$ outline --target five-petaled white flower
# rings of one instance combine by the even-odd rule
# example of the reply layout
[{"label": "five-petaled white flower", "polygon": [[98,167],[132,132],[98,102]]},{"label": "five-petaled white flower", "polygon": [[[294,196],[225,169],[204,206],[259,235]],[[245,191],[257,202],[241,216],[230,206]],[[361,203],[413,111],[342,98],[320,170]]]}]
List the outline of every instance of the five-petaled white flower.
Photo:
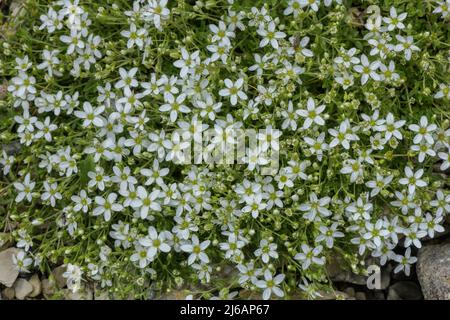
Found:
[{"label": "five-petaled white flower", "polygon": [[284,292],[280,289],[278,285],[280,285],[283,281],[285,277],[285,275],[284,274],[280,274],[273,277],[272,273],[268,270],[266,270],[264,274],[264,280],[259,280],[256,282],[256,286],[262,289],[264,289],[263,294],[262,296],[264,300],[268,300],[271,296],[272,292],[273,293],[279,297],[283,297],[284,296]]},{"label": "five-petaled white flower", "polygon": [[407,185],[408,187],[408,191],[410,194],[414,194],[415,192],[416,187],[423,187],[427,186],[427,183],[423,180],[421,178],[425,170],[421,169],[420,169],[415,172],[413,172],[412,168],[406,165],[405,169],[405,173],[406,177],[399,180],[399,183],[403,185]]},{"label": "five-petaled white flower", "polygon": [[318,125],[324,125],[325,123],[324,119],[319,115],[325,110],[325,105],[320,105],[316,107],[316,104],[313,98],[308,98],[307,103],[307,107],[305,111],[305,109],[301,109],[296,111],[298,115],[305,118],[305,120],[303,126],[304,129],[307,129],[314,123]]},{"label": "five-petaled white flower", "polygon": [[219,93],[220,96],[227,97],[229,96],[231,104],[234,106],[237,104],[239,98],[243,100],[247,100],[247,96],[243,90],[242,92],[242,87],[244,83],[244,79],[240,78],[233,83],[230,79],[226,78],[224,81],[226,88],[220,90]]},{"label": "five-petaled white flower", "polygon": [[123,206],[119,203],[116,202],[117,198],[117,194],[115,193],[110,193],[106,198],[98,196],[95,197],[95,202],[98,206],[93,210],[93,215],[96,216],[103,215],[105,220],[106,221],[110,221],[113,212],[117,212],[123,210]]},{"label": "five-petaled white flower", "polygon": [[188,265],[192,265],[195,261],[199,260],[204,263],[209,263],[209,259],[207,255],[204,251],[207,249],[211,242],[210,240],[206,240],[200,243],[198,237],[195,235],[193,235],[190,241],[186,243],[181,245],[181,250],[190,254],[188,258]]}]

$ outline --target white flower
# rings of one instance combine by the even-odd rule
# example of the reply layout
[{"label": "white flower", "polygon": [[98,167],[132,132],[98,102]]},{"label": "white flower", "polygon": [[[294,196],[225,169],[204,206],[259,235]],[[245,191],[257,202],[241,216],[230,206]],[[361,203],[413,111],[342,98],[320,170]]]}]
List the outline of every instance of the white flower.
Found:
[{"label": "white flower", "polygon": [[293,108],[293,104],[291,100],[289,100],[287,110],[283,110],[282,109],[281,114],[284,119],[284,120],[281,127],[283,130],[289,128],[294,131],[297,130],[297,124],[298,114]]},{"label": "white flower", "polygon": [[287,35],[283,32],[277,31],[275,31],[275,25],[274,21],[272,21],[268,23],[267,27],[257,29],[257,33],[264,38],[261,40],[259,45],[261,48],[264,47],[270,43],[270,44],[274,49],[278,49],[279,45],[277,40],[282,39]]},{"label": "white flower", "polygon": [[151,225],[148,229],[148,236],[143,238],[139,239],[139,243],[144,247],[147,248],[147,257],[152,260],[154,259],[159,251],[167,253],[171,250],[170,246],[166,242],[166,237],[164,232],[158,233],[156,229]]},{"label": "white flower", "polygon": [[88,102],[84,102],[83,105],[83,111],[75,111],[74,113],[77,118],[84,119],[82,126],[87,127],[93,124],[98,127],[102,127],[104,124],[103,118],[101,116],[104,110],[104,106],[99,106],[94,109],[90,103]]},{"label": "white flower", "polygon": [[233,106],[237,104],[239,98],[243,100],[247,100],[247,95],[241,89],[244,83],[244,82],[243,78],[240,78],[233,83],[230,79],[226,78],[224,81],[226,88],[222,89],[219,91],[219,95],[225,97],[230,97],[230,101]]},{"label": "white flower", "polygon": [[268,263],[270,259],[270,258],[277,259],[278,257],[277,249],[277,245],[274,243],[269,243],[266,239],[262,239],[260,242],[259,247],[254,253],[256,257],[261,257],[261,259],[264,263]]},{"label": "white flower", "polygon": [[444,171],[448,169],[450,166],[450,149],[446,151],[448,152],[439,152],[438,155],[441,160],[443,160],[443,161],[440,167],[440,170]]},{"label": "white flower", "polygon": [[307,108],[306,110],[302,109],[296,111],[299,116],[306,118],[304,122],[303,127],[305,129],[307,129],[314,123],[318,125],[324,125],[325,123],[324,119],[319,115],[325,110],[325,105],[320,105],[316,107],[314,99],[310,98],[308,98],[307,103]]},{"label": "white flower", "polygon": [[432,132],[436,130],[437,128],[436,124],[432,124],[428,125],[428,120],[426,116],[422,116],[420,119],[419,125],[414,124],[410,125],[409,124],[409,129],[414,132],[417,132],[413,140],[414,144],[419,144],[424,139],[429,144],[433,144],[434,142],[432,134]]},{"label": "white flower", "polygon": [[341,232],[336,230],[338,226],[338,223],[334,222],[331,226],[332,227],[328,227],[323,225],[319,227],[319,229],[321,233],[320,235],[316,237],[315,241],[318,242],[325,241],[326,245],[328,248],[332,248],[334,245],[334,239],[336,238],[340,238],[344,237],[344,233]]},{"label": "white flower", "polygon": [[167,168],[160,168],[159,166],[159,162],[156,158],[153,162],[153,167],[152,169],[142,168],[139,172],[144,176],[148,178],[146,182],[143,184],[147,185],[151,185],[156,182],[161,187],[165,185],[163,178],[164,177],[169,173],[169,169]]},{"label": "white flower", "polygon": [[389,234],[388,230],[384,229],[384,227],[383,220],[379,219],[378,219],[375,224],[368,222],[365,223],[366,232],[362,235],[364,239],[369,240],[373,242],[378,249],[382,246],[382,240]]},{"label": "white flower", "polygon": [[283,297],[284,296],[284,292],[277,286],[282,283],[285,277],[285,275],[284,274],[280,274],[274,277],[273,276],[269,270],[266,270],[264,274],[264,280],[259,280],[256,282],[256,286],[262,289],[264,289],[263,294],[262,296],[264,300],[268,300],[271,296],[272,292],[273,293],[279,297]]},{"label": "white flower", "polygon": [[251,149],[249,147],[246,151],[246,155],[247,156],[243,157],[243,162],[248,164],[247,169],[251,171],[255,170],[258,166],[263,166],[269,163],[269,160],[266,158],[267,156],[266,150],[260,147],[259,147]]},{"label": "white flower", "polygon": [[437,1],[438,6],[433,10],[433,13],[438,14],[436,13],[441,13],[442,18],[446,18],[449,15],[450,11],[450,0],[444,0],[442,1]]},{"label": "white flower", "polygon": [[349,213],[352,220],[357,221],[361,219],[362,218],[368,221],[371,217],[371,213],[373,209],[373,206],[369,201],[368,197],[364,198],[360,196],[361,197],[358,197],[357,201],[352,203],[347,207],[344,209]]},{"label": "white flower", "polygon": [[138,48],[142,49],[142,48],[144,44],[143,38],[144,39],[146,35],[146,30],[142,28],[138,30],[137,29],[135,24],[131,22],[130,26],[130,30],[122,30],[121,35],[127,38],[128,38],[127,44],[127,48],[132,48],[135,44]]},{"label": "white flower", "polygon": [[442,83],[442,84],[439,85],[439,90],[434,96],[435,99],[439,99],[444,98],[450,99],[450,85],[447,85]]},{"label": "white flower", "polygon": [[291,188],[294,186],[293,179],[294,181],[294,176],[285,169],[287,168],[282,168],[279,172],[275,177],[275,180],[278,184],[278,189],[281,190],[286,187]]},{"label": "white flower", "polygon": [[427,232],[423,230],[419,230],[417,224],[414,224],[404,231],[405,238],[404,245],[405,247],[409,247],[413,244],[416,248],[420,249],[422,246],[420,239],[426,236]]},{"label": "white flower", "polygon": [[81,283],[83,271],[82,270],[79,266],[68,263],[66,270],[63,274],[63,277],[67,279],[67,287],[73,292],[77,292],[81,287]]},{"label": "white flower", "polygon": [[429,234],[427,235],[431,238],[434,238],[435,234],[435,232],[440,233],[444,232],[445,230],[443,226],[439,224],[442,223],[444,217],[440,215],[433,217],[430,213],[426,213],[425,219],[424,220],[419,226],[420,229],[425,231]]},{"label": "white flower", "polygon": [[385,123],[375,126],[374,129],[381,132],[385,132],[385,138],[388,142],[392,137],[398,138],[396,139],[402,140],[403,138],[402,134],[399,129],[407,122],[404,120],[395,121],[394,116],[392,113],[388,113]]},{"label": "white flower", "polygon": [[95,201],[98,206],[93,210],[93,215],[96,216],[103,215],[105,220],[105,221],[109,221],[111,218],[111,214],[114,212],[122,211],[124,206],[120,205],[122,204],[116,203],[117,198],[117,194],[115,193],[111,193],[105,198],[98,196],[95,197]]},{"label": "white flower", "polygon": [[246,264],[240,264],[236,266],[240,273],[239,277],[240,276],[238,281],[241,285],[250,281],[251,283],[255,283],[258,282],[257,277],[262,274],[260,269],[255,269],[254,262],[250,262]]},{"label": "white flower", "polygon": [[405,195],[405,194],[395,190],[395,194],[398,200],[390,202],[395,207],[400,207],[401,209],[402,214],[406,215],[410,209],[412,209],[416,208],[416,204],[414,202],[414,198],[412,194]]},{"label": "white flower", "polygon": [[262,194],[256,194],[247,198],[246,199],[246,206],[241,211],[246,213],[250,212],[253,218],[257,218],[259,216],[259,212],[265,209],[267,205],[264,201],[263,203],[263,198]]},{"label": "white flower", "polygon": [[317,12],[319,9],[320,0],[299,0],[299,2],[302,8],[308,6],[314,11]]},{"label": "white flower", "polygon": [[212,54],[210,58],[212,62],[216,61],[220,59],[224,65],[225,64],[227,63],[228,56],[230,49],[230,47],[224,44],[218,44],[212,44],[207,46],[208,52],[209,50]]},{"label": "white flower", "polygon": [[350,142],[359,140],[358,135],[354,134],[349,121],[350,120],[346,119],[340,124],[339,129],[339,131],[338,131],[334,129],[329,129],[328,131],[334,138],[330,143],[328,147],[333,148],[339,144],[341,144],[346,150],[350,149]]},{"label": "white flower", "polygon": [[339,76],[335,77],[335,81],[341,85],[342,85],[343,89],[345,90],[354,85],[354,79],[353,75],[346,72],[341,76]]},{"label": "white flower", "polygon": [[127,96],[131,95],[131,88],[134,88],[139,86],[139,82],[134,78],[139,68],[135,67],[127,71],[123,68],[119,68],[119,72],[121,79],[115,84],[115,88],[119,89],[123,88],[124,92]]},{"label": "white flower", "polygon": [[28,257],[26,252],[22,250],[18,252],[13,254],[12,259],[14,265],[20,273],[21,272],[29,273],[28,267],[32,265],[33,259]]},{"label": "white flower", "polygon": [[80,191],[79,195],[75,195],[71,197],[71,200],[76,203],[73,209],[76,213],[77,212],[81,210],[85,213],[87,213],[89,209],[89,205],[90,205],[92,201],[87,195],[86,191],[84,189]]},{"label": "white flower", "polygon": [[22,99],[26,100],[27,98],[27,94],[31,94],[33,95],[37,93],[36,89],[33,85],[37,82],[36,81],[35,77],[31,76],[29,76],[25,73],[23,72],[19,72],[18,76],[12,78],[11,83],[12,81],[12,85],[8,86],[8,91],[12,92],[14,95]]},{"label": "white flower", "polygon": [[59,30],[63,28],[62,20],[62,16],[58,16],[58,15],[51,6],[48,10],[47,15],[41,15],[40,18],[41,22],[42,20],[42,25],[39,26],[39,30],[42,30],[46,28],[48,33],[52,33],[56,30]]},{"label": "white flower", "polygon": [[399,52],[404,51],[405,55],[405,58],[408,62],[411,58],[413,50],[414,51],[421,51],[418,47],[414,45],[414,41],[412,36],[407,36],[406,38],[400,35],[396,35],[396,38],[400,43],[395,46],[395,51]]},{"label": "white flower", "polygon": [[350,182],[356,182],[359,177],[363,177],[364,169],[364,167],[360,161],[360,160],[349,159],[344,162],[344,167],[339,171],[344,174],[350,174]]},{"label": "white flower", "polygon": [[323,156],[323,152],[328,149],[328,145],[324,141],[325,137],[325,133],[323,131],[315,140],[312,138],[308,137],[304,137],[304,141],[310,146],[310,149],[309,149],[312,154],[316,154],[319,161],[321,161]]},{"label": "white flower", "polygon": [[148,6],[144,6],[145,10],[142,15],[146,21],[152,21],[158,30],[162,31],[162,22],[167,19],[170,14],[170,10],[167,7],[168,0],[148,0]]},{"label": "white flower", "polygon": [[195,70],[195,67],[200,63],[200,59],[199,57],[200,51],[198,50],[189,55],[189,52],[185,49],[187,48],[182,47],[181,52],[182,58],[174,62],[174,66],[181,69],[180,72],[180,77],[182,78],[186,78],[189,72],[190,74],[192,70]]},{"label": "white flower", "polygon": [[200,243],[198,237],[194,234],[191,239],[191,241],[181,245],[181,250],[190,254],[188,258],[188,265],[192,265],[195,261],[199,260],[204,263],[209,263],[209,259],[206,253],[204,252],[211,242],[210,240],[206,240]]},{"label": "white flower", "polygon": [[219,21],[218,26],[211,24],[210,23],[209,28],[214,35],[213,36],[211,40],[213,42],[217,42],[222,45],[227,46],[231,46],[230,38],[234,38],[235,34],[228,25],[228,28],[225,23],[223,21]]},{"label": "white flower", "polygon": [[146,219],[150,210],[157,211],[161,211],[161,206],[157,200],[160,195],[160,190],[154,188],[150,193],[143,187],[138,185],[137,190],[137,195],[138,197],[131,205],[138,210],[141,219]]},{"label": "white flower", "polygon": [[324,265],[325,261],[325,257],[320,257],[323,247],[320,245],[314,248],[312,248],[308,245],[304,243],[301,246],[302,252],[298,253],[294,256],[294,259],[299,260],[302,264],[302,268],[303,270],[307,270],[310,266],[311,264]]},{"label": "white flower", "polygon": [[201,108],[200,115],[203,118],[207,117],[208,118],[212,121],[216,119],[216,113],[220,111],[223,103],[219,102],[215,103],[215,102],[212,95],[208,93],[203,95],[203,99],[199,100],[196,101],[196,107]]},{"label": "white flower", "polygon": [[26,131],[30,132],[34,131],[34,125],[37,121],[37,117],[34,116],[30,116],[29,111],[28,109],[25,109],[22,116],[15,116],[14,118],[15,122],[19,124],[19,128],[18,126],[17,131],[19,133]]},{"label": "white flower", "polygon": [[192,110],[184,104],[184,102],[186,98],[186,94],[183,93],[179,95],[175,99],[173,95],[168,96],[166,100],[166,103],[161,106],[160,105],[159,111],[164,112],[170,112],[170,120],[171,122],[175,122],[177,120],[178,116],[178,112],[183,113],[188,113]]},{"label": "white flower", "polygon": [[405,29],[405,25],[401,22],[407,17],[407,13],[405,12],[398,15],[396,9],[392,6],[390,9],[390,17],[384,17],[383,20],[387,25],[388,23],[387,29],[388,31],[392,31],[396,28],[401,29]]},{"label": "white flower", "polygon": [[81,33],[79,33],[79,31],[74,28],[70,30],[70,36],[64,35],[60,36],[60,40],[65,43],[69,45],[67,50],[67,54],[70,55],[74,53],[75,49],[82,49],[85,47],[85,43],[83,42]]},{"label": "white flower", "polygon": [[224,255],[226,259],[232,259],[240,255],[242,255],[242,251],[240,249],[244,247],[245,246],[245,242],[244,241],[240,239],[240,237],[233,233],[230,233],[228,237],[228,241],[226,242],[219,243],[219,246],[221,250],[226,251]]},{"label": "white flower", "polygon": [[341,48],[342,56],[339,56],[334,59],[334,62],[338,64],[343,64],[344,68],[349,68],[352,64],[356,65],[360,63],[360,59],[359,58],[354,56],[356,53],[356,48],[353,47],[347,51]]},{"label": "white flower", "polygon": [[304,203],[300,205],[299,209],[302,211],[307,212],[302,216],[306,219],[310,221],[315,221],[317,215],[327,217],[331,215],[331,212],[326,208],[332,199],[329,197],[318,198],[315,192],[309,193],[309,202]]},{"label": "white flower", "polygon": [[52,140],[52,136],[51,132],[57,129],[57,125],[50,123],[50,117],[46,117],[44,121],[44,122],[37,121],[36,123],[36,127],[39,131],[35,134],[35,138],[38,139],[42,137],[43,137],[47,140],[45,141],[51,142]]},{"label": "white flower", "polygon": [[356,65],[353,67],[355,71],[362,74],[361,81],[362,85],[366,84],[369,79],[369,77],[376,81],[380,81],[380,75],[375,71],[379,68],[380,64],[380,61],[374,61],[370,63],[366,55],[362,54],[361,57],[361,65]]},{"label": "white flower", "polygon": [[50,200],[50,203],[53,208],[56,204],[56,200],[61,200],[62,196],[60,192],[57,191],[58,187],[57,183],[54,183],[50,184],[46,181],[44,181],[43,186],[44,184],[45,191],[41,196],[42,201]]},{"label": "white flower", "polygon": [[173,132],[171,140],[164,140],[163,143],[164,148],[171,151],[167,152],[165,160],[168,161],[172,161],[176,163],[180,162],[181,163],[185,162],[189,160],[190,152],[190,141],[184,141],[178,132]]},{"label": "white flower", "polygon": [[408,190],[409,194],[414,194],[415,192],[416,187],[423,187],[427,186],[427,184],[424,180],[420,179],[425,171],[422,169],[417,170],[414,174],[411,167],[407,166],[405,168],[405,172],[406,178],[401,178],[399,181],[400,184],[408,186]]},{"label": "white flower", "polygon": [[32,192],[34,188],[36,183],[30,180],[30,175],[31,174],[27,173],[24,179],[23,183],[15,182],[13,184],[15,188],[19,191],[15,199],[16,202],[21,202],[24,198],[29,202],[33,201],[32,200]]},{"label": "white flower", "polygon": [[380,72],[380,76],[381,80],[390,82],[395,81],[396,81],[401,78],[400,77],[399,74],[395,73],[395,63],[392,61],[390,61],[388,67],[382,63],[381,63],[379,67],[381,74]]},{"label": "white flower", "polygon": [[293,14],[294,18],[297,18],[299,14],[301,7],[300,0],[289,0],[288,6],[286,8],[283,12],[284,15],[288,15]]},{"label": "white flower", "polygon": [[446,195],[444,195],[443,191],[439,189],[436,193],[436,199],[429,202],[432,207],[438,208],[436,210],[436,215],[439,216],[443,215],[442,216],[446,213],[450,213],[450,194]]},{"label": "white flower", "polygon": [[13,165],[15,161],[15,157],[13,156],[8,156],[6,152],[4,151],[2,151],[2,158],[0,158],[0,163],[3,167],[3,173],[5,177],[10,171],[11,167],[11,165]]},{"label": "white flower", "polygon": [[26,55],[22,58],[17,57],[15,58],[16,64],[15,69],[19,71],[20,72],[26,72],[32,65],[31,61],[30,63],[29,60],[28,55]]},{"label": "white flower", "polygon": [[436,156],[436,152],[432,149],[432,145],[428,144],[427,142],[423,141],[423,142],[417,145],[411,145],[411,150],[419,153],[418,157],[419,163],[421,163],[426,159],[424,158],[428,155],[432,157]]},{"label": "white flower", "polygon": [[254,65],[250,66],[248,70],[251,71],[256,71],[256,73],[258,76],[262,76],[263,73],[265,69],[266,69],[271,57],[271,55],[267,55],[267,54],[261,57],[259,54],[255,53],[254,55],[255,63]]},{"label": "white flower", "polygon": [[376,180],[373,180],[366,182],[366,186],[372,189],[369,196],[373,197],[375,196],[382,190],[392,181],[393,177],[392,175],[385,177],[377,173],[376,176]]},{"label": "white flower", "polygon": [[128,188],[129,185],[133,185],[137,183],[137,179],[131,175],[131,171],[129,167],[127,167],[127,166],[122,169],[117,166],[113,166],[113,171],[115,175],[111,177],[111,181],[115,183],[118,183],[121,190],[124,189]]},{"label": "white flower", "polygon": [[138,262],[139,268],[144,269],[151,261],[152,263],[152,257],[149,256],[149,251],[144,247],[137,245],[135,248],[135,253],[131,254],[130,261],[134,262]]}]

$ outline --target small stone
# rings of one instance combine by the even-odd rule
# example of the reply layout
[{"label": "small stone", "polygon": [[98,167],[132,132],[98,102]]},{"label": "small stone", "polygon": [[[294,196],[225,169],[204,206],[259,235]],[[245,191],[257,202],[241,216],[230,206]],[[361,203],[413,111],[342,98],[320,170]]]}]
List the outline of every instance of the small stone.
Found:
[{"label": "small stone", "polygon": [[36,297],[41,294],[42,290],[42,287],[41,282],[38,275],[36,274],[35,274],[29,279],[29,283],[32,285],[33,289],[32,293],[29,296],[33,298]]},{"label": "small stone", "polygon": [[366,294],[363,292],[356,292],[355,296],[356,300],[367,300]]},{"label": "small stone", "polygon": [[19,274],[19,271],[14,264],[13,259],[13,255],[18,253],[20,249],[14,248],[8,248],[0,253],[0,283],[8,287],[12,287],[17,278]]},{"label": "small stone", "polygon": [[17,154],[21,151],[22,147],[19,141],[13,141],[13,142],[6,144],[2,144],[1,148],[8,154],[6,155],[13,155]]},{"label": "small stone", "polygon": [[387,300],[422,300],[422,295],[421,290],[417,284],[411,281],[402,281],[396,283],[389,287],[388,295]]},{"label": "small stone", "polygon": [[90,288],[84,287],[82,289],[81,287],[78,291],[74,292],[68,289],[65,289],[63,290],[65,299],[68,300],[93,300],[93,292]]},{"label": "small stone", "polygon": [[12,245],[11,237],[10,233],[6,233],[0,232],[0,251],[11,247]]},{"label": "small stone", "polygon": [[43,279],[41,283],[42,288],[42,292],[44,296],[44,297],[48,298],[54,295],[56,288],[55,282],[48,279]]},{"label": "small stone", "polygon": [[158,300],[185,300],[188,293],[186,290],[171,290],[171,291],[167,293],[160,296]]},{"label": "small stone", "polygon": [[417,275],[422,288],[425,300],[450,300],[450,243],[424,246],[418,251]]},{"label": "small stone", "polygon": [[391,279],[391,276],[392,266],[389,265],[381,269],[381,273],[380,290],[385,290],[389,287]]},{"label": "small stone", "polygon": [[343,291],[350,297],[355,297],[355,289],[352,287],[348,287]]},{"label": "small stone", "polygon": [[341,282],[354,284],[359,285],[366,285],[367,281],[367,277],[362,275],[358,275],[349,270],[345,270],[345,263],[343,258],[339,255],[332,257],[332,258],[326,265],[326,269],[328,274],[330,278],[333,282]]},{"label": "small stone", "polygon": [[27,280],[20,278],[15,282],[14,286],[15,292],[15,297],[20,300],[23,300],[29,296],[33,291],[33,287]]},{"label": "small stone", "polygon": [[62,289],[62,288],[66,287],[67,283],[67,279],[63,277],[63,275],[66,271],[67,267],[64,265],[60,265],[62,266],[57,267],[52,271],[52,275],[55,281],[57,286]]},{"label": "small stone", "polygon": [[377,290],[373,293],[373,296],[374,300],[384,300],[386,299],[385,297],[385,293],[384,295],[383,291]]},{"label": "small stone", "polygon": [[106,291],[95,291],[94,298],[94,300],[111,300],[110,297],[109,293]]},{"label": "small stone", "polygon": [[347,300],[352,298],[347,293],[340,291],[336,290],[331,292],[319,291],[320,296],[317,297],[317,300]]},{"label": "small stone", "polygon": [[2,291],[2,295],[4,299],[10,300],[14,299],[15,295],[15,291],[14,287],[10,287],[12,288],[6,288]]}]

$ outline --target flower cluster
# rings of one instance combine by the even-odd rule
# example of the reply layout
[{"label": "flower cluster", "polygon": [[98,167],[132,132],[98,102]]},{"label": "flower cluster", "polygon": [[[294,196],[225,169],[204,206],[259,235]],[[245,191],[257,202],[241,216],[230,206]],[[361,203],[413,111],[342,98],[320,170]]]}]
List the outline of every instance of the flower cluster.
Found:
[{"label": "flower cluster", "polygon": [[[353,8],[344,0],[234,1],[136,0],[132,2],[62,0],[52,1],[28,0],[25,7],[27,18],[22,18],[12,38],[2,40],[0,70],[6,75],[8,96],[0,105],[2,146],[0,188],[4,210],[0,209],[0,226],[12,234],[20,253],[13,258],[22,273],[37,267],[44,272],[61,263],[68,265],[64,276],[71,291],[81,290],[84,280],[92,281],[117,297],[148,297],[150,292],[189,286],[194,296],[201,298],[230,298],[239,295],[235,290],[261,292],[263,299],[289,297],[299,290],[313,299],[329,286],[326,264],[336,255],[342,255],[349,265],[363,265],[367,257],[375,258],[381,266],[390,263],[407,275],[424,240],[441,233],[450,210],[448,171],[450,164],[449,100],[450,96],[447,33],[449,1],[384,1],[384,6],[369,5],[377,1],[352,1]],[[176,162],[208,128],[215,132],[214,143],[236,144],[235,128],[268,129],[256,137],[259,146],[246,148],[247,164],[217,164],[206,161],[183,165]],[[269,149],[279,154],[279,169],[272,175],[264,175],[261,168],[269,161],[261,153]],[[233,271],[224,291],[223,270],[231,267]],[[13,143],[19,143],[19,152],[12,150]]]}]

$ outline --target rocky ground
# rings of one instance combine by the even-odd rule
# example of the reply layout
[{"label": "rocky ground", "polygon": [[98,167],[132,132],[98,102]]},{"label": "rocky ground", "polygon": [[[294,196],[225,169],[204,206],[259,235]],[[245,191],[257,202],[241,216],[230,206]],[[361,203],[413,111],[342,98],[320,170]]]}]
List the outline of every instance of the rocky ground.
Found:
[{"label": "rocky ground", "polygon": [[[327,266],[328,274],[336,289],[334,293],[323,293],[321,299],[328,299],[367,300],[371,299],[382,300],[416,300],[427,299],[450,300],[450,235],[446,231],[441,237],[425,242],[423,247],[417,252],[418,261],[408,278],[403,274],[393,274],[393,265],[387,265],[381,268],[380,289],[371,291],[367,286],[367,277],[363,275],[358,275],[342,267],[339,257],[335,257]],[[80,292],[73,293],[66,288],[66,279],[62,276],[65,270],[64,266],[55,267],[50,275],[34,274],[20,274],[14,266],[12,257],[16,250],[11,243],[6,242],[0,249],[0,299],[37,299],[100,300],[110,298],[106,292],[99,290],[92,284],[86,284]],[[181,290],[164,295],[162,299],[182,299],[186,298],[186,293]],[[450,230],[450,218],[447,222],[447,231]],[[250,295],[250,299],[258,299],[256,295]],[[365,264],[370,265],[372,261],[368,260]],[[301,297],[294,294],[293,299]],[[0,234],[4,239],[6,234]]]},{"label": "rocky ground", "polygon": [[[389,264],[381,268],[381,288],[376,290],[370,290],[367,286],[367,276],[356,274],[342,267],[339,257],[335,257],[327,266],[328,275],[333,282],[336,291],[332,294],[323,294],[322,299],[332,299],[365,300],[369,299],[384,300],[416,300],[427,299],[450,300],[450,216],[446,223],[446,231],[437,238],[425,241],[423,247],[413,254],[418,256],[418,261],[411,271],[411,275],[407,277],[403,274],[393,274],[394,265]],[[0,239],[7,239],[0,242],[0,300],[23,299],[35,299],[102,300],[110,298],[107,293],[96,288],[94,284],[88,282],[79,293],[72,293],[66,286],[66,280],[63,276],[65,265],[55,266],[51,274],[29,273],[19,273],[13,262],[13,256],[16,251],[12,243],[8,232],[0,232]],[[13,17],[17,15],[21,6],[22,0],[0,0],[0,11]],[[185,292],[180,290],[171,292],[162,298],[166,299],[184,299],[186,296]],[[20,145],[11,145],[1,147],[7,150],[8,154],[18,150]],[[5,83],[0,80],[0,99],[4,96],[6,89]],[[0,20],[0,37],[2,32],[15,32],[12,30],[4,30]],[[248,298],[259,298],[253,295]],[[371,261],[367,261],[367,265],[371,265]],[[442,179],[448,179],[447,175]]]}]

